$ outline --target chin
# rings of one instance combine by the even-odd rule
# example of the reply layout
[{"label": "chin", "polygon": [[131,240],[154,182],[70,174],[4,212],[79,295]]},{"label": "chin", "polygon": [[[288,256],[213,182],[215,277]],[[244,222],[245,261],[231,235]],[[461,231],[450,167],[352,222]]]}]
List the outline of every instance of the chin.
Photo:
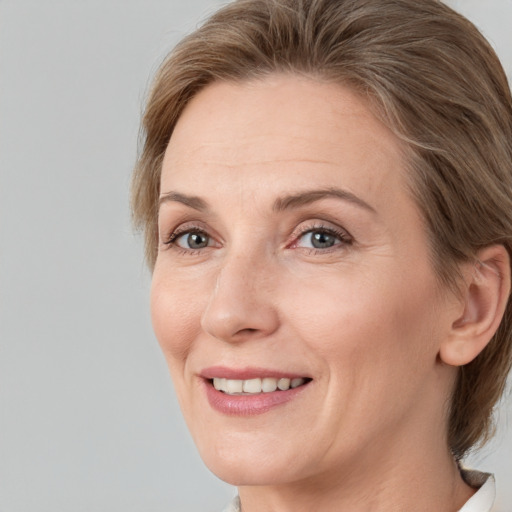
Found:
[{"label": "chin", "polygon": [[285,452],[275,448],[266,450],[257,445],[247,446],[229,446],[223,442],[221,446],[209,447],[205,450],[199,449],[201,458],[210,471],[223,481],[235,486],[282,484],[295,480],[299,475],[300,469],[297,465],[297,459],[288,461]]},{"label": "chin", "polygon": [[257,462],[248,460],[221,461],[215,460],[210,464],[205,461],[208,469],[220,479],[227,483],[237,487],[242,486],[259,486],[283,484],[294,479],[288,474],[281,468],[276,467],[275,461],[270,461],[269,466],[261,465]]}]

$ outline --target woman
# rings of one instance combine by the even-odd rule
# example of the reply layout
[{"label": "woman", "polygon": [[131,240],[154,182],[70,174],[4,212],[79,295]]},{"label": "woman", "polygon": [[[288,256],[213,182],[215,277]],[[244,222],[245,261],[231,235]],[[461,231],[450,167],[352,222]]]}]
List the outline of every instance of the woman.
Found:
[{"label": "woman", "polygon": [[203,460],[216,475],[240,489],[231,511],[491,511],[494,490],[492,476],[461,470],[462,456],[489,436],[492,409],[502,393],[511,363],[510,255],[512,248],[512,100],[505,75],[493,51],[471,23],[436,0],[241,0],[225,6],[173,51],[157,74],[144,117],[144,143],[133,181],[134,222],[145,231],[147,258],[153,273],[151,304],[154,329],[169,366],[183,413]]}]

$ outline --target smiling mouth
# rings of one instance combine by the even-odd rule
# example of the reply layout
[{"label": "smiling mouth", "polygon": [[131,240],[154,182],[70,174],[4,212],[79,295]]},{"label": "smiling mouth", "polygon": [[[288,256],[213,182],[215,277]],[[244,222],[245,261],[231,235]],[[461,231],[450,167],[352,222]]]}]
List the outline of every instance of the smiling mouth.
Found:
[{"label": "smiling mouth", "polygon": [[216,390],[229,395],[239,395],[243,396],[252,395],[257,395],[263,393],[270,393],[278,391],[285,391],[303,386],[313,379],[307,378],[273,378],[269,377],[248,379],[244,380],[221,378],[208,379]]}]

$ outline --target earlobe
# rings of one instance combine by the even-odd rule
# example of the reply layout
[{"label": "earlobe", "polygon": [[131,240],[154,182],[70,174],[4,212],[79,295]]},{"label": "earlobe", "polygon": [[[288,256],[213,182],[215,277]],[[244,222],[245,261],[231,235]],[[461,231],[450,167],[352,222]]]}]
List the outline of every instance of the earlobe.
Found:
[{"label": "earlobe", "polygon": [[493,337],[502,319],[510,293],[510,263],[509,256],[505,248],[499,244],[485,248],[477,254],[477,261],[468,268],[463,291],[463,313],[453,320],[449,334],[443,341],[440,348],[440,358],[444,363],[454,366],[461,366],[467,364],[477,357]]}]

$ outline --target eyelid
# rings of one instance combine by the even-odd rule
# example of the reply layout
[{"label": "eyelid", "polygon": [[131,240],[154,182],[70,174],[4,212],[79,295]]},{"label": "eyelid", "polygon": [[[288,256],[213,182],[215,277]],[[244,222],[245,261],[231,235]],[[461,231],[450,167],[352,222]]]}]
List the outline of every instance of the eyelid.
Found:
[{"label": "eyelid", "polygon": [[[221,242],[215,231],[201,221],[197,220],[186,220],[188,221],[177,222],[173,223],[170,228],[164,229],[159,229],[159,244],[162,248],[162,250],[169,249],[180,251],[185,254],[198,254],[206,249],[219,247],[222,242]],[[195,249],[182,247],[174,242],[182,236],[189,233],[198,233],[203,234],[213,242],[205,247]]]},{"label": "eyelid", "polygon": [[210,229],[201,221],[196,219],[173,218],[159,223],[158,230],[160,243],[164,243],[176,234],[194,230],[209,233]]},{"label": "eyelid", "polygon": [[169,245],[174,244],[178,240],[184,236],[194,234],[199,234],[203,235],[209,239],[214,239],[207,232],[202,229],[192,228],[187,228],[182,230],[178,229],[172,232],[168,237],[164,244]]},{"label": "eyelid", "polygon": [[[340,250],[354,243],[354,238],[347,230],[333,223],[324,221],[317,220],[305,225],[303,223],[294,230],[291,236],[291,241],[286,247],[290,249],[299,249],[308,251],[317,254],[326,254],[332,251]],[[301,247],[299,245],[300,241],[303,236],[314,231],[323,231],[339,239],[340,242],[331,247],[320,249],[321,248]]]},{"label": "eyelid", "polygon": [[331,222],[319,220],[316,220],[309,223],[300,225],[292,232],[291,236],[292,242],[287,246],[290,247],[297,243],[300,238],[306,234],[313,231],[325,231],[337,237],[342,241],[350,244],[354,242],[353,236],[344,228]]}]

